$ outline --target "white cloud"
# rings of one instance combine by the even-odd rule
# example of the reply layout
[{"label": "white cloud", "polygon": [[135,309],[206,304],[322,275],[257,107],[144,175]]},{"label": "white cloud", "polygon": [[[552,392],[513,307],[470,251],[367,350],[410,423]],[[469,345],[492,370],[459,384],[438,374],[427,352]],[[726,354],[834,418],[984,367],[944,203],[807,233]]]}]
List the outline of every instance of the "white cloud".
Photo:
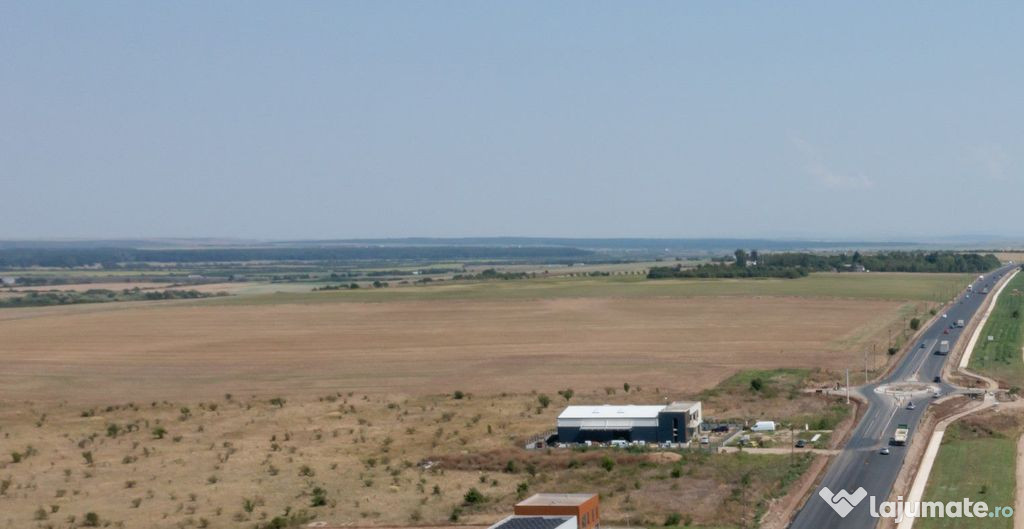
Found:
[{"label": "white cloud", "polygon": [[820,184],[830,188],[839,189],[872,189],[875,184],[873,180],[862,173],[852,174],[836,170],[824,160],[819,151],[807,141],[794,135],[790,140],[802,157],[803,168],[806,174]]}]

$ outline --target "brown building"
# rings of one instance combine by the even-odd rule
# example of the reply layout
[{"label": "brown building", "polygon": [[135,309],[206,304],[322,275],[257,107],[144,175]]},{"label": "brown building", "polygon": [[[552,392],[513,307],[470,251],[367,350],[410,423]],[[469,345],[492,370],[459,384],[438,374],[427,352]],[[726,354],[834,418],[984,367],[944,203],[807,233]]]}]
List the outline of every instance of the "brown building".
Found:
[{"label": "brown building", "polygon": [[554,515],[575,516],[577,520],[577,529],[594,529],[600,526],[599,499],[598,494],[588,493],[560,494],[553,493],[540,493],[532,496],[514,505],[514,515],[550,516]]}]

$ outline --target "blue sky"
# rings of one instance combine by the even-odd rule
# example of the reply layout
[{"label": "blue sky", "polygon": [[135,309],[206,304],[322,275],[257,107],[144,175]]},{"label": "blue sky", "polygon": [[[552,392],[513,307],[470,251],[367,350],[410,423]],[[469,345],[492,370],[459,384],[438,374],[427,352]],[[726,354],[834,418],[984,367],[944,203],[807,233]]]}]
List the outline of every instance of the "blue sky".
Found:
[{"label": "blue sky", "polygon": [[580,236],[908,238],[971,234],[1021,236],[1020,203],[1024,195],[1024,36],[1024,4],[945,2],[649,2],[22,2],[0,4],[0,238],[202,236],[280,238],[527,235]]}]

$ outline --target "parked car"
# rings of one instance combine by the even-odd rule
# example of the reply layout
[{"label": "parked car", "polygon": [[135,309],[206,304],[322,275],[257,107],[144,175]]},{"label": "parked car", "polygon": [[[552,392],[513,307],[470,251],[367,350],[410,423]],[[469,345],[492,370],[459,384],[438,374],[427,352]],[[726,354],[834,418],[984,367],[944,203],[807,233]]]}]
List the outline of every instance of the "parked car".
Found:
[{"label": "parked car", "polygon": [[934,383],[941,383],[941,377],[939,376],[935,376],[933,380]]},{"label": "parked car", "polygon": [[796,441],[795,446],[797,448],[803,448],[806,446],[806,442],[804,439],[800,439]]},{"label": "parked car", "polygon": [[705,445],[710,443],[710,440],[708,436],[702,436],[700,439],[700,443]]},{"label": "parked car", "polygon": [[713,428],[712,429],[711,431],[715,433],[722,433],[730,431],[728,425],[718,425]]}]

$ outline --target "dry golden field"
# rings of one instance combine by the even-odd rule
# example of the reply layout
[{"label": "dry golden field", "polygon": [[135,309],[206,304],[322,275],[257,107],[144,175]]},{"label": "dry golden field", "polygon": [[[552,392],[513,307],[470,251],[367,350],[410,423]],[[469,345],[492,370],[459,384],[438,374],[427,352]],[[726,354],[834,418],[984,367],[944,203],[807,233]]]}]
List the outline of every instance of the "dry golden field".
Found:
[{"label": "dry golden field", "polygon": [[[606,449],[578,452],[566,449],[527,451],[520,448],[527,436],[550,430],[564,400],[556,394],[550,407],[540,408],[536,394],[402,397],[377,394],[333,393],[319,397],[287,398],[280,402],[234,396],[198,401],[125,401],[105,407],[82,407],[71,404],[6,406],[0,410],[0,528],[81,527],[87,513],[96,513],[101,525],[130,528],[264,528],[275,517],[293,515],[296,522],[323,521],[338,526],[448,524],[455,512],[458,524],[490,524],[507,515],[518,498],[534,492],[601,492],[605,524],[659,525],[674,511],[698,525],[738,525],[741,518],[752,519],[759,503],[780,496],[809,461],[780,455],[643,453]],[[576,394],[572,401],[647,403],[681,395],[647,387],[638,392]],[[827,404],[811,396],[795,400],[812,413]],[[483,494],[485,500],[467,505],[465,495],[473,487]],[[752,478],[742,492],[736,487],[744,474]],[[322,489],[323,505],[313,505],[316,488]]]},{"label": "dry golden field", "polygon": [[[836,376],[826,370],[863,367],[863,352],[874,347],[883,363],[889,334],[900,335],[912,314],[925,315],[935,298],[964,278],[944,277],[905,280],[880,274],[869,277],[818,277],[804,283],[752,282],[750,287],[772,295],[742,295],[743,282],[661,284],[580,281],[424,288],[421,300],[416,288],[360,292],[300,293],[202,300],[114,303],[0,310],[0,528],[80,528],[89,512],[97,514],[101,526],[136,528],[266,527],[276,515],[293,522],[319,520],[342,526],[492,523],[505,515],[519,496],[536,491],[598,491],[608,524],[659,525],[674,511],[697,526],[737,526],[759,514],[801,473],[808,460],[766,455],[635,454],[613,451],[531,453],[520,448],[527,437],[550,430],[564,401],[556,391],[574,388],[573,403],[654,403],[683,398],[705,398],[707,417],[836,421],[846,413],[839,404],[799,393],[792,384],[771,394],[753,392],[738,370],[815,367],[811,378],[821,384]],[[486,500],[466,505],[464,494],[475,486]],[[551,395],[551,407],[540,408],[538,393]],[[802,295],[777,295],[791,288]]]},{"label": "dry golden field", "polygon": [[552,390],[568,386],[583,390],[621,385],[625,380],[690,393],[709,387],[739,369],[781,367],[862,367],[862,352],[872,344],[884,351],[887,325],[903,326],[903,315],[924,305],[890,301],[771,297],[698,297],[631,299],[604,298],[478,301],[225,305],[196,302],[119,304],[0,310],[0,400],[73,400],[78,403],[215,397],[230,392],[241,395],[313,395],[331,391],[418,394],[435,394],[459,389],[478,392]]}]

